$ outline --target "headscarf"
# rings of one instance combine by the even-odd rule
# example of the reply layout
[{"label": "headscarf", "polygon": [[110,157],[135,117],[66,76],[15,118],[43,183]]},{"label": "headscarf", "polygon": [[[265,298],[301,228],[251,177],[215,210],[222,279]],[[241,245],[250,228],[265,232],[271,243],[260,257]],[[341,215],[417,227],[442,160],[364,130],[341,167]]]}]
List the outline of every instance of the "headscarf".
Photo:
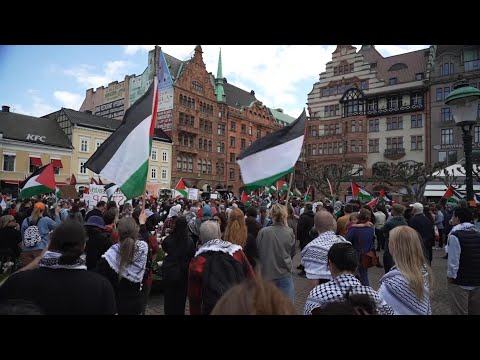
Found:
[{"label": "headscarf", "polygon": [[167,217],[168,218],[179,216],[178,215],[181,209],[181,205],[179,204],[176,205],[171,207],[169,211],[169,213]]}]

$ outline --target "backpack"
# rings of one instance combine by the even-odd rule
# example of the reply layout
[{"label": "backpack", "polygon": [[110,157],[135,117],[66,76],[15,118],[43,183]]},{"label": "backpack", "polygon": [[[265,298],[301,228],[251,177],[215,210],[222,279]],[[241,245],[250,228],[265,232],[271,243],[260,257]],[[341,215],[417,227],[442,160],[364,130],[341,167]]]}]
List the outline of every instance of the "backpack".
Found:
[{"label": "backpack", "polygon": [[23,239],[25,248],[26,247],[34,247],[38,245],[41,241],[42,240],[40,232],[38,226],[37,227],[38,221],[35,223],[30,223],[30,219],[28,217],[27,219],[27,223],[28,227],[26,229],[24,233],[24,239]]},{"label": "backpack", "polygon": [[202,277],[201,310],[203,315],[209,315],[217,302],[226,291],[235,285],[240,283],[245,279],[246,269],[230,254],[219,251],[208,251],[200,255],[205,257],[206,261],[204,265]]}]

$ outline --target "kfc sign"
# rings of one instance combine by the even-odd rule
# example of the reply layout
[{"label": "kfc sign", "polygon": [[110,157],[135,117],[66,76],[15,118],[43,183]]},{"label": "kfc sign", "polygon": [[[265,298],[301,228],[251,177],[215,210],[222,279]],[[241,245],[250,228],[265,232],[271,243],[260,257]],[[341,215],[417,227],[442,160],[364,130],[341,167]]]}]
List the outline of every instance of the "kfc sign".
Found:
[{"label": "kfc sign", "polygon": [[46,136],[42,136],[38,135],[28,134],[26,138],[28,140],[36,141],[45,142]]}]

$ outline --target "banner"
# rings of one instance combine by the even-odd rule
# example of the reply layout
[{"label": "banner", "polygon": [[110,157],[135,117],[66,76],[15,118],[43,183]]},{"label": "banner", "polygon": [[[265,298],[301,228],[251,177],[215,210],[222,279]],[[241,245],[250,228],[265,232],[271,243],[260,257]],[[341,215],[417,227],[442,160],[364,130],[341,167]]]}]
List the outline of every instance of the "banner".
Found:
[{"label": "banner", "polygon": [[198,200],[198,189],[194,188],[189,188],[188,191],[188,199],[191,200]]},{"label": "banner", "polygon": [[[98,202],[103,201],[108,202],[109,200],[103,185],[98,185],[92,184],[89,186],[89,190],[88,194],[83,193],[83,201],[85,201],[87,208],[90,209],[94,208]],[[116,202],[118,206],[123,205],[126,200],[126,196],[122,193],[120,189],[117,189],[110,200],[112,200]]]}]

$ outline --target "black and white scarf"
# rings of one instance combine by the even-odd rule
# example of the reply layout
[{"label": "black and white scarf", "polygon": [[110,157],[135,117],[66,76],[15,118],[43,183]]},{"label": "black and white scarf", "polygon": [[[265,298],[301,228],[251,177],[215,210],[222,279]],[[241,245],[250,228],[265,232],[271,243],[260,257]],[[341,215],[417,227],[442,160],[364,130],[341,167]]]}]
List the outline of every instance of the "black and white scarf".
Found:
[{"label": "black and white scarf", "polygon": [[59,264],[58,261],[63,254],[58,252],[46,251],[39,263],[39,267],[42,267],[54,269],[60,269],[83,270],[87,270],[86,263],[86,255],[82,254],[73,264]]},{"label": "black and white scarf", "polygon": [[[135,250],[133,258],[131,262],[126,265],[121,274],[121,276],[132,282],[137,283],[142,283],[144,275],[148,253],[148,246],[146,242],[142,241],[135,241]],[[110,247],[107,251],[102,257],[106,260],[111,268],[118,274],[120,269],[120,244],[117,243]]]}]

